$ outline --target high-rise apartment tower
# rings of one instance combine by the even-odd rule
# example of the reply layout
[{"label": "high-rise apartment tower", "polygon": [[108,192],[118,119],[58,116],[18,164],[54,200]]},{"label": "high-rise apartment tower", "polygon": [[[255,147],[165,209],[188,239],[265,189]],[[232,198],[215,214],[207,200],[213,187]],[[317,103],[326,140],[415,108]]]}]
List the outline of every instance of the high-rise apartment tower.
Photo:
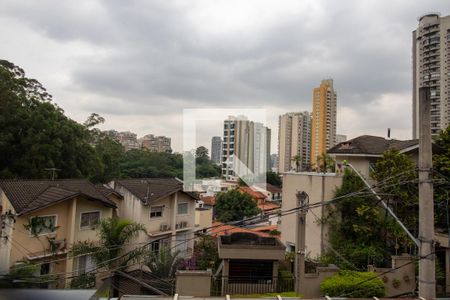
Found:
[{"label": "high-rise apartment tower", "polygon": [[228,180],[237,180],[239,176],[244,176],[250,172],[256,174],[263,174],[270,169],[270,150],[271,130],[260,123],[247,120],[245,117],[240,116],[236,117],[230,116],[224,123],[224,131],[222,149],[222,176]]},{"label": "high-rise apartment tower", "polygon": [[439,14],[434,13],[425,15],[419,18],[419,26],[412,34],[413,85],[413,105],[412,109],[413,117],[413,139],[418,138],[419,134],[419,111],[418,104],[420,87],[430,87],[431,93],[431,130],[433,135],[438,134],[440,130],[446,129],[450,124],[450,16],[440,17]]},{"label": "high-rise apartment tower", "polygon": [[[311,148],[311,124],[312,122],[311,113],[306,111],[304,112],[293,112],[284,114],[279,116],[278,149],[278,172],[285,172],[293,170],[301,171],[308,170],[310,166]],[[298,170],[297,169],[297,165],[296,158],[300,158]]]},{"label": "high-rise apartment tower", "polygon": [[320,155],[325,154],[328,149],[335,145],[336,141],[336,124],[337,94],[333,87],[333,79],[326,79],[321,82],[319,87],[313,89],[313,108],[312,121],[311,144],[311,163],[313,166],[317,165],[317,159]]},{"label": "high-rise apartment tower", "polygon": [[220,164],[221,153],[222,147],[222,140],[220,136],[213,136],[211,142],[211,160],[216,163],[219,164]]}]

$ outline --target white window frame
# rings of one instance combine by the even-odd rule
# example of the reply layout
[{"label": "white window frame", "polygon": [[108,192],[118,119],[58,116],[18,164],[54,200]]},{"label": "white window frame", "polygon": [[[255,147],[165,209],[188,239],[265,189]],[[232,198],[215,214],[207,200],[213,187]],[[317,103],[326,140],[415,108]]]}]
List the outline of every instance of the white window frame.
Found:
[{"label": "white window frame", "polygon": [[86,211],[80,212],[80,219],[79,226],[80,230],[93,230],[92,226],[94,225],[82,226],[81,222],[82,218],[82,214],[89,213],[98,212],[99,214],[99,222],[101,219],[101,211],[99,210],[94,210],[90,211]]},{"label": "white window frame", "polygon": [[[154,206],[150,206],[149,217],[150,220],[159,219],[163,218],[164,214],[164,211],[165,205],[152,205]],[[151,215],[152,213],[152,208],[154,207],[161,207],[161,216],[156,216],[152,217]]]},{"label": "white window frame", "polygon": [[[40,236],[51,235],[56,233],[57,227],[56,229],[58,222],[58,215],[56,214],[51,214],[47,215],[39,215],[33,216],[29,219],[32,219],[37,217],[41,218],[46,217],[55,217],[55,221],[54,228],[55,226],[55,231],[52,232],[42,233],[37,236]],[[33,237],[33,234],[32,236],[31,231],[29,231],[29,236],[32,237]]]},{"label": "white window frame", "polygon": [[[177,203],[177,215],[188,215],[189,213],[189,202],[181,202]],[[186,213],[179,213],[179,205],[182,204],[186,204],[187,208],[186,209]]]}]

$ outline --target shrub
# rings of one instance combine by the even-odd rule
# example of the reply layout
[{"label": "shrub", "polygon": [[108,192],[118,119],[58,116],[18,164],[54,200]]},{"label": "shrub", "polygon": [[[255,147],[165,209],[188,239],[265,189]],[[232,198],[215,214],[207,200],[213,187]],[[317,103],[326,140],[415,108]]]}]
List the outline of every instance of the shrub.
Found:
[{"label": "shrub", "polygon": [[342,271],[323,281],[320,286],[321,292],[325,295],[332,297],[368,298],[371,297],[383,297],[385,293],[384,285],[381,279],[373,272]]}]

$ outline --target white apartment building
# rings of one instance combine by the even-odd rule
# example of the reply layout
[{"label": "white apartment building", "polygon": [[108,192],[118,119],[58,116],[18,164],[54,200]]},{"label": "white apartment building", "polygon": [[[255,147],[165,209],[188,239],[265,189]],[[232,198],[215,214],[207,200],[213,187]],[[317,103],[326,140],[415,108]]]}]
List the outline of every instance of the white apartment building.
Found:
[{"label": "white apartment building", "polygon": [[296,169],[296,163],[292,160],[295,156],[299,155],[301,159],[300,170],[306,170],[310,167],[311,135],[311,124],[312,120],[311,113],[305,111],[303,112],[292,112],[279,116],[278,148],[278,172],[285,172]]},{"label": "white apartment building", "polygon": [[450,16],[440,17],[440,14],[432,13],[423,16],[419,18],[419,25],[417,29],[412,32],[412,49],[413,71],[413,139],[418,138],[419,134],[418,124],[419,120],[419,87],[430,87],[431,91],[431,128],[433,136],[438,134],[440,130],[446,129],[450,124]]},{"label": "white apartment building", "polygon": [[246,118],[241,116],[237,117],[230,116],[224,123],[224,127],[222,153],[222,176],[227,180],[238,180],[238,174],[245,176],[252,172],[256,175],[265,173],[268,170],[270,170],[270,152],[271,130],[260,123],[247,120]]}]

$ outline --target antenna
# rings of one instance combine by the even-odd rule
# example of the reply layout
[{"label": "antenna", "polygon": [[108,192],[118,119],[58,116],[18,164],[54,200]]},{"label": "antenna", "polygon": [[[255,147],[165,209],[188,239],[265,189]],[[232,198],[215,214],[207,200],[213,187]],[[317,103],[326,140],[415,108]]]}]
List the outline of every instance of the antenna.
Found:
[{"label": "antenna", "polygon": [[390,139],[391,132],[391,128],[388,128],[387,134],[387,138]]},{"label": "antenna", "polygon": [[45,168],[44,170],[53,172],[52,173],[51,179],[52,181],[56,178],[55,177],[57,171],[61,171],[61,169],[53,168]]}]

